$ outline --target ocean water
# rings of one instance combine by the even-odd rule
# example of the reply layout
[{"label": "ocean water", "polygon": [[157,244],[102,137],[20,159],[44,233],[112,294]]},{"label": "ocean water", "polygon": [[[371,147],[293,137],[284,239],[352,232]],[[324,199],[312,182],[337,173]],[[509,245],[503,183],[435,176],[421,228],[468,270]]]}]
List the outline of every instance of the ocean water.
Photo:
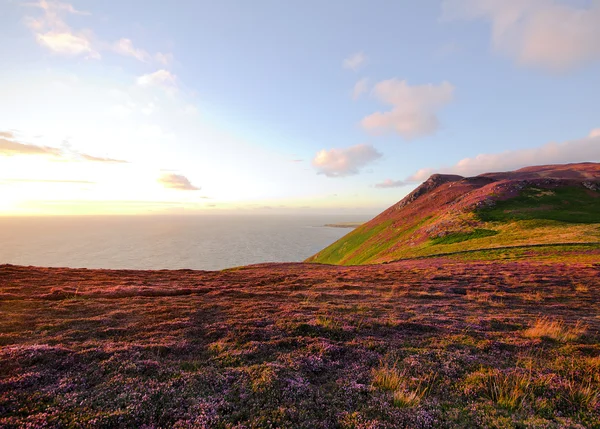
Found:
[{"label": "ocean water", "polygon": [[156,216],[48,217],[0,218],[0,264],[33,265],[37,266],[124,269],[183,269],[215,270],[243,265],[266,262],[294,262],[303,260],[327,246],[351,231],[347,228],[336,228],[323,226],[331,223],[367,221],[369,216],[347,215],[299,216],[287,215],[220,215],[203,215],[199,216]]}]

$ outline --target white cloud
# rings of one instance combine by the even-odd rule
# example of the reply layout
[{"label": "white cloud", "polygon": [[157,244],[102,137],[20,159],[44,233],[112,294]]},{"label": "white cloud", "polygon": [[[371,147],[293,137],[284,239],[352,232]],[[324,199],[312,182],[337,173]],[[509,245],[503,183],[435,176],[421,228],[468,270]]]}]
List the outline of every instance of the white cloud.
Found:
[{"label": "white cloud", "polygon": [[138,77],[137,81],[138,85],[143,86],[155,86],[162,87],[167,89],[171,89],[177,87],[177,77],[173,74],[167,70],[162,69],[155,72]]},{"label": "white cloud", "polygon": [[130,56],[142,62],[146,62],[150,59],[150,55],[145,50],[134,47],[133,42],[129,39],[123,38],[113,44],[113,50],[118,53],[125,56]]},{"label": "white cloud", "polygon": [[112,158],[95,156],[80,152],[70,149],[69,144],[62,148],[42,146],[18,141],[13,132],[8,132],[0,131],[0,156],[29,156],[33,155],[40,156],[44,156],[57,159],[64,161],[87,161],[96,162],[119,163],[127,163],[127,161]]},{"label": "white cloud", "polygon": [[353,54],[347,58],[343,62],[343,67],[346,69],[350,69],[354,71],[358,71],[361,67],[365,65],[368,59],[363,52],[358,52]]},{"label": "white cloud", "polygon": [[368,92],[368,86],[369,82],[367,78],[364,78],[356,82],[353,89],[352,94],[353,99],[358,99],[363,94],[367,92]]},{"label": "white cloud", "polygon": [[407,140],[435,133],[439,127],[439,121],[437,115],[437,111],[452,100],[455,87],[446,81],[437,86],[431,84],[425,85],[411,86],[404,80],[391,79],[377,83],[372,93],[382,102],[392,106],[392,110],[384,112],[376,112],[364,118],[361,122],[363,128],[374,131],[379,130],[393,130]]},{"label": "white cloud", "polygon": [[157,109],[157,106],[152,102],[151,102],[141,109],[142,113],[146,115],[150,115],[154,113]]},{"label": "white cloud", "polygon": [[155,60],[161,64],[166,66],[172,63],[173,59],[173,55],[169,53],[163,53],[159,52],[154,55]]},{"label": "white cloud", "polygon": [[72,5],[65,3],[41,0],[37,3],[27,5],[32,6],[43,10],[43,15],[37,18],[29,17],[25,19],[27,26],[34,31],[38,43],[53,52],[60,55],[75,56],[86,54],[88,58],[100,59],[100,55],[94,48],[92,42],[93,37],[90,31],[86,30],[74,33],[63,18],[63,14],[89,15],[89,13],[76,10]]},{"label": "white cloud", "polygon": [[443,4],[443,13],[446,18],[486,19],[490,21],[492,26],[492,41],[495,49],[516,59],[519,63],[556,69],[565,69],[574,67],[600,58],[600,1],[593,0],[589,6],[577,6],[562,0],[445,0]]},{"label": "white cloud", "polygon": [[379,189],[394,188],[402,187],[406,186],[410,184],[410,182],[408,182],[400,180],[385,179],[383,182],[375,184],[374,187]]},{"label": "white cloud", "polygon": [[464,176],[473,176],[487,172],[508,171],[534,165],[557,164],[600,161],[600,135],[592,132],[589,137],[560,143],[551,142],[536,148],[516,150],[492,154],[481,154],[471,158],[463,159],[453,166],[447,168],[431,169],[433,168],[421,169],[406,180],[416,182],[425,180],[432,174],[438,172],[456,174]]},{"label": "white cloud", "polygon": [[600,128],[598,128],[593,130],[592,130],[589,135],[590,138],[599,137],[600,137]]},{"label": "white cloud", "polygon": [[171,63],[173,58],[172,54],[159,52],[153,55],[144,50],[134,46],[133,42],[127,38],[122,38],[115,42],[111,43],[96,39],[90,29],[75,31],[71,29],[66,20],[66,15],[91,15],[90,13],[77,10],[70,4],[55,1],[41,0],[38,2],[24,5],[41,9],[43,14],[37,17],[25,17],[25,23],[35,34],[37,42],[42,46],[57,54],[71,56],[85,55],[89,58],[99,59],[100,55],[99,51],[112,51],[121,55],[131,57],[143,62],[155,61],[166,66]]},{"label": "white cloud", "polygon": [[0,137],[0,156],[27,155],[43,155],[55,157],[61,156],[61,149],[49,147],[17,142],[11,137],[6,138]]},{"label": "white cloud", "polygon": [[188,178],[182,175],[170,173],[166,174],[163,174],[157,181],[167,188],[180,190],[193,191],[200,190],[200,188],[192,185]]},{"label": "white cloud", "polygon": [[84,36],[80,36],[70,33],[64,33],[48,32],[43,34],[37,34],[37,40],[39,44],[46,47],[55,53],[64,55],[75,56],[87,53],[90,58],[99,58],[100,54],[93,50],[90,40]]},{"label": "white cloud", "polygon": [[316,168],[318,174],[323,174],[329,177],[340,177],[354,175],[359,173],[360,169],[369,163],[379,159],[382,155],[371,144],[361,144],[340,149],[320,150],[312,161],[312,165]]}]

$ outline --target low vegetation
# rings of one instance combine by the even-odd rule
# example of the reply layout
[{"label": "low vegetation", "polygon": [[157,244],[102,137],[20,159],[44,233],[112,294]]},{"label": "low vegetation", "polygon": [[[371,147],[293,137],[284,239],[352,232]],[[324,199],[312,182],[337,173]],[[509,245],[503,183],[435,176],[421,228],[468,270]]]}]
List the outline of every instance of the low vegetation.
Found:
[{"label": "low vegetation", "polygon": [[519,195],[509,199],[496,201],[493,207],[477,210],[480,219],[487,222],[491,221],[504,222],[512,220],[549,220],[567,223],[589,223],[600,224],[600,198],[593,192],[583,186],[576,187],[569,186],[550,189],[544,189],[536,187],[527,187],[520,191]]},{"label": "low vegetation", "polygon": [[0,266],[0,428],[65,428],[92,427],[155,428],[493,428],[600,428],[600,266],[596,260],[577,259],[574,247],[570,259],[471,261],[434,258],[381,265],[350,267],[303,264],[272,264],[218,272],[172,271],[102,271]]}]

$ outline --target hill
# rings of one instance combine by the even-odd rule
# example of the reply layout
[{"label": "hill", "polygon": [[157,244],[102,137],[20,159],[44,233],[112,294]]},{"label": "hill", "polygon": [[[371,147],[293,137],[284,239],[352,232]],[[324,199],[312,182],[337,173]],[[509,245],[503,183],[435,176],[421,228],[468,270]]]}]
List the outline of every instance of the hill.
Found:
[{"label": "hill", "polygon": [[[497,258],[499,249],[507,249],[508,254],[514,254],[517,249],[531,253],[554,252],[559,248],[570,248],[574,246],[597,248],[600,244],[600,163],[581,163],[575,164],[528,167],[513,172],[487,173],[475,177],[435,174],[402,200],[382,213],[307,260],[311,262],[348,265],[382,263],[401,259],[451,254],[462,252],[477,253],[479,258]],[[490,249],[495,249],[493,255],[489,256]]]}]

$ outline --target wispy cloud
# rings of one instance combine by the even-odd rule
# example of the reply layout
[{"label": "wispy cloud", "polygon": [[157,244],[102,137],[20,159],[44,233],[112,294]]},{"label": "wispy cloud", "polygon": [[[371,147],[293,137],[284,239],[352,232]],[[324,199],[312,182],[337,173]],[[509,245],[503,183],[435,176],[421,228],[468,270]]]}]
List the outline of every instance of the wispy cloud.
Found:
[{"label": "wispy cloud", "polygon": [[167,66],[173,62],[173,54],[169,53],[163,53],[159,52],[154,55],[154,58],[156,61],[164,66]]},{"label": "wispy cloud", "polygon": [[357,52],[344,59],[342,64],[345,69],[350,69],[354,71],[357,71],[361,68],[367,63],[368,59],[363,52]]},{"label": "wispy cloud", "polygon": [[318,152],[312,162],[312,164],[319,174],[323,174],[329,177],[341,177],[359,174],[361,168],[383,156],[371,144],[360,144],[351,147],[338,149],[322,150]]},{"label": "wispy cloud", "polygon": [[513,58],[520,63],[554,69],[566,69],[575,67],[600,58],[600,4],[597,0],[591,1],[589,5],[579,5],[551,0],[443,0],[443,16],[448,19],[485,19],[491,21],[492,31],[492,42],[495,49]]},{"label": "wispy cloud", "polygon": [[89,38],[83,35],[76,35],[72,33],[62,33],[50,31],[46,33],[36,35],[39,44],[46,47],[55,53],[64,55],[75,56],[83,54],[87,54],[89,58],[100,59],[100,54],[93,49]]},{"label": "wispy cloud", "polygon": [[90,30],[73,31],[67,23],[64,17],[70,14],[81,15],[89,15],[89,13],[75,9],[72,5],[55,1],[41,0],[36,3],[26,3],[27,6],[33,7],[43,10],[42,15],[38,17],[27,17],[25,21],[28,27],[34,32],[37,42],[51,51],[57,54],[71,56],[76,56],[85,54],[88,58],[92,58],[96,59],[100,58],[100,54],[93,46],[93,36]]},{"label": "wispy cloud", "polygon": [[134,47],[133,42],[129,39],[123,38],[114,43],[113,47],[114,51],[122,55],[132,57],[140,61],[144,62],[148,62],[151,58],[150,54],[146,51],[142,49]]},{"label": "wispy cloud", "polygon": [[43,155],[57,157],[61,156],[61,150],[56,148],[49,147],[17,142],[16,140],[0,137],[0,155],[10,156],[19,155]]},{"label": "wispy cloud", "polygon": [[593,132],[587,138],[557,143],[551,142],[536,148],[516,150],[490,154],[480,154],[474,157],[462,159],[455,165],[444,168],[426,168],[420,170],[406,180],[416,182],[425,180],[432,174],[438,172],[456,174],[464,176],[472,176],[488,172],[513,170],[533,165],[573,163],[579,162],[600,161],[600,134]]},{"label": "wispy cloud", "polygon": [[127,163],[128,161],[104,157],[99,157],[76,151],[69,148],[60,148],[38,145],[17,141],[14,133],[6,131],[0,131],[0,156],[32,155],[45,156],[66,161],[81,161],[94,162],[117,163]]},{"label": "wispy cloud", "polygon": [[104,157],[100,157],[89,155],[90,154],[77,153],[78,156],[82,159],[86,161],[94,162],[113,163],[128,163],[128,161],[111,158]]},{"label": "wispy cloud", "polygon": [[177,77],[173,74],[167,70],[162,69],[155,72],[147,74],[142,75],[137,78],[137,83],[138,85],[147,87],[151,86],[160,87],[164,89],[171,90],[175,89],[177,86]]},{"label": "wispy cloud", "polygon": [[164,174],[157,180],[166,188],[190,191],[196,191],[202,189],[195,186],[190,182],[188,178],[182,175],[178,174],[168,173],[169,174]]},{"label": "wispy cloud", "polygon": [[369,82],[368,78],[363,78],[356,82],[353,88],[352,95],[352,99],[357,100],[362,95],[368,91]]},{"label": "wispy cloud", "polygon": [[379,189],[394,188],[403,187],[411,184],[412,183],[400,180],[385,179],[383,182],[375,184],[374,187]]},{"label": "wispy cloud", "polygon": [[437,115],[438,110],[451,101],[455,90],[454,86],[447,82],[437,85],[423,85],[411,86],[404,80],[391,79],[377,83],[373,90],[374,96],[382,102],[393,107],[390,111],[373,113],[362,120],[361,125],[366,129],[372,131],[394,131],[406,139],[411,139],[435,133],[439,127],[439,121]]},{"label": "wispy cloud", "polygon": [[35,3],[27,3],[23,5],[42,10],[42,15],[34,17],[28,15],[25,19],[25,23],[34,33],[38,43],[56,54],[68,56],[77,56],[84,55],[88,58],[101,59],[100,51],[111,51],[124,56],[128,56],[147,63],[156,62],[165,66],[171,63],[173,58],[172,54],[158,52],[152,55],[145,50],[135,46],[132,40],[127,38],[122,38],[113,43],[98,39],[90,29],[85,28],[77,30],[72,29],[67,22],[69,15],[78,15],[91,16],[89,12],[77,10],[71,4],[48,0],[40,0]]}]

